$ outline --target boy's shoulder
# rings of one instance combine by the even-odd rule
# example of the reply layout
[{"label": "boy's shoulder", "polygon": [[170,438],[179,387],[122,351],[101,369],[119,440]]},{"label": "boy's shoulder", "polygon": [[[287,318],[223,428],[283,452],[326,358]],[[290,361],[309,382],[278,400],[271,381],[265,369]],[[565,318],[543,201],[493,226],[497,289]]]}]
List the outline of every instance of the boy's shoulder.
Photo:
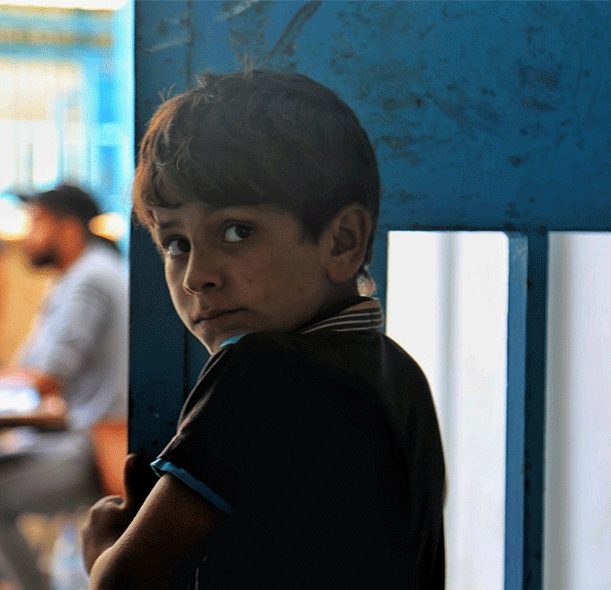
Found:
[{"label": "boy's shoulder", "polygon": [[275,332],[254,332],[246,334],[234,342],[227,345],[217,354],[219,360],[212,358],[210,364],[216,365],[218,371],[225,373],[231,373],[237,377],[242,376],[250,381],[256,378],[265,378],[271,380],[281,375],[293,375],[309,373],[325,358],[325,351],[329,349],[328,342],[329,336],[325,334],[307,335],[297,333]]},{"label": "boy's shoulder", "polygon": [[323,363],[330,356],[335,358],[346,357],[347,362],[354,358],[352,353],[357,350],[362,354],[375,354],[375,350],[379,345],[379,339],[385,337],[381,334],[347,333],[334,332],[329,330],[312,333],[290,332],[255,332],[247,334],[234,343],[227,346],[227,358],[241,363],[250,361],[254,363],[268,365],[278,365],[283,367],[300,366]]},{"label": "boy's shoulder", "polygon": [[410,398],[418,399],[429,395],[425,376],[415,360],[398,345],[380,331],[383,324],[383,314],[377,299],[357,297],[339,303],[297,330],[290,332],[254,332],[235,338],[210,359],[200,379],[203,389],[219,387],[242,392],[276,388],[283,389],[295,387],[297,383],[318,391],[340,390],[361,392],[367,399],[378,400],[387,396],[388,392],[401,396],[407,391]]},{"label": "boy's shoulder", "polygon": [[343,374],[354,375],[355,365],[363,366],[363,360],[366,356],[374,365],[379,355],[379,345],[376,341],[384,335],[378,334],[346,334],[324,331],[308,334],[297,332],[250,332],[228,344],[209,360],[200,377],[199,384],[223,382],[228,385],[244,384],[247,388],[259,388],[268,384],[298,380],[302,382],[314,379],[319,383],[326,379],[334,381],[341,380]]},{"label": "boy's shoulder", "polygon": [[368,388],[377,389],[391,382],[407,380],[414,387],[428,389],[425,375],[416,361],[395,342],[384,334],[376,330],[346,332],[330,330],[322,330],[310,333],[292,332],[259,332],[246,334],[236,342],[229,345],[219,354],[218,368],[225,374],[231,373],[236,380],[246,380],[250,382],[299,379],[304,380],[313,380],[319,383],[326,381],[359,389]]}]

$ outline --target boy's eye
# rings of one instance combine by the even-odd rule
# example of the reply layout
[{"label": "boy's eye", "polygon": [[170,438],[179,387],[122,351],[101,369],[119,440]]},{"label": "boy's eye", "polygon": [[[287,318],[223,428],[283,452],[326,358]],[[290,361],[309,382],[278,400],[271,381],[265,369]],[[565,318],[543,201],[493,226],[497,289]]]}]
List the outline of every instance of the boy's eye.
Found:
[{"label": "boy's eye", "polygon": [[253,232],[253,228],[245,225],[239,224],[233,224],[226,227],[223,234],[223,239],[227,242],[233,243],[242,241],[250,236]]},{"label": "boy's eye", "polygon": [[163,246],[163,248],[167,254],[171,257],[176,257],[189,252],[190,248],[189,243],[185,239],[179,238],[172,238],[167,240]]}]

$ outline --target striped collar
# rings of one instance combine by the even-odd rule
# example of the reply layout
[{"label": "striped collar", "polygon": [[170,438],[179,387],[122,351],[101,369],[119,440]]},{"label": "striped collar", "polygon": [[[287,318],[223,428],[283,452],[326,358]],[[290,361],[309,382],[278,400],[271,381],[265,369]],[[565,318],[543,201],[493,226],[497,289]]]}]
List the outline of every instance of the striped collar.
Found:
[{"label": "striped collar", "polygon": [[[382,310],[377,299],[371,298],[360,297],[357,302],[344,308],[340,311],[326,318],[307,325],[297,330],[297,333],[306,334],[324,330],[329,330],[339,332],[349,332],[354,331],[377,330],[384,327],[384,318]],[[228,345],[237,343],[246,333],[227,338],[220,346],[220,350],[224,348]]]},{"label": "striped collar", "polygon": [[372,330],[376,330],[384,327],[384,319],[382,310],[377,299],[369,298],[360,298],[361,300],[357,303],[349,306],[337,313],[329,317],[306,326],[298,331],[302,334],[307,334],[323,330],[329,330],[339,332],[346,332]]},{"label": "striped collar", "polygon": [[[346,303],[346,307],[323,319],[307,325],[297,330],[296,333],[307,334],[327,330],[338,332],[361,332],[383,328],[384,324],[384,318],[382,310],[377,299],[364,297],[359,297],[352,300],[352,304]],[[227,339],[221,345],[218,351],[209,357],[198,378],[198,384],[218,362],[224,355],[230,345],[236,343],[248,333],[244,333]]]}]

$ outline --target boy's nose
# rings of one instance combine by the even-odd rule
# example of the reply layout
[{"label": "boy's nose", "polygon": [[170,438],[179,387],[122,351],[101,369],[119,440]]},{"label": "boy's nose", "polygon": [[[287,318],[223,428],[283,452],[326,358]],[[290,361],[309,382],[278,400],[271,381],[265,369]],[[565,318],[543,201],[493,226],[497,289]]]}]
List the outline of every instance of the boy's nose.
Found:
[{"label": "boy's nose", "polygon": [[189,293],[200,293],[202,291],[220,287],[222,283],[221,275],[219,271],[218,266],[214,263],[214,259],[210,256],[206,257],[192,251],[188,265],[184,275],[182,285],[184,290]]}]

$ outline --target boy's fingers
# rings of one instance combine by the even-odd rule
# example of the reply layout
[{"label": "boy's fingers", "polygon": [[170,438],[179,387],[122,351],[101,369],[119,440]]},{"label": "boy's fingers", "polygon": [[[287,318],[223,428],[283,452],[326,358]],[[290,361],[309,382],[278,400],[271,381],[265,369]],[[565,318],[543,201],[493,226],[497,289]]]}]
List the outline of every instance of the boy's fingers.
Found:
[{"label": "boy's fingers", "polygon": [[142,493],[140,489],[140,474],[142,471],[142,461],[141,456],[135,453],[129,453],[126,458],[124,468],[124,480],[126,495],[126,508],[138,508],[141,501],[141,497]]},{"label": "boy's fingers", "polygon": [[139,509],[155,483],[155,477],[148,463],[142,454],[131,453],[126,457],[124,469],[124,479],[126,494],[126,508],[135,511]]}]

